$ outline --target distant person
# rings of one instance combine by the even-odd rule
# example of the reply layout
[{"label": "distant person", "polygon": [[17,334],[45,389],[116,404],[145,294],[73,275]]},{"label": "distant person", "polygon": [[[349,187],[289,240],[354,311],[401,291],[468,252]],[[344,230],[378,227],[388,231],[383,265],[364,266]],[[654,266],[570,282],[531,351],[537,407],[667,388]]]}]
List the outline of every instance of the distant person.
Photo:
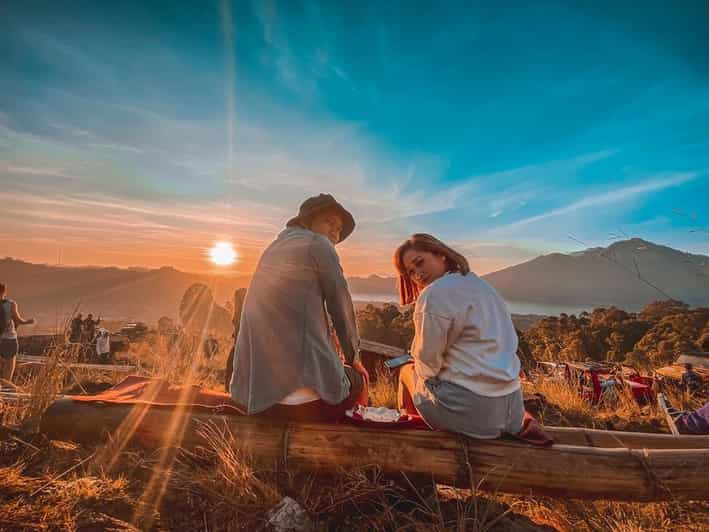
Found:
[{"label": "distant person", "polygon": [[203,352],[205,360],[209,360],[217,354],[218,350],[218,342],[216,338],[211,334],[204,340],[203,347]]},{"label": "distant person", "polygon": [[521,428],[524,410],[519,373],[521,364],[517,355],[518,339],[506,304],[489,284],[470,271],[467,259],[431,235],[414,234],[396,249],[393,261],[398,272],[398,287],[402,306],[414,303],[414,339],[410,348],[414,363],[402,367],[399,378],[398,404],[400,408],[419,413],[429,426],[483,439],[498,438],[504,433],[518,434]]},{"label": "distant person", "polygon": [[[230,390],[232,398],[248,414],[259,414],[286,419],[332,421],[344,417],[345,411],[359,402],[366,403],[368,377],[358,358],[359,343],[352,300],[335,247],[351,234],[355,226],[353,216],[330,195],[322,194],[304,201],[297,216],[287,222],[286,227],[262,254],[249,286],[243,308],[234,357],[234,367]],[[327,313],[331,318],[345,357],[345,365],[340,359],[329,335]]]},{"label": "distant person", "polygon": [[229,352],[226,364],[225,375],[225,389],[227,393],[230,391],[230,384],[233,372],[234,353],[236,348],[236,344],[239,332],[240,323],[243,306],[246,295],[246,288],[240,288],[235,290],[234,294],[232,322],[233,328],[232,338],[233,340],[233,344]]},{"label": "distant person", "polygon": [[110,333],[106,328],[101,327],[96,331],[95,342],[95,348],[97,356],[100,362],[106,363],[110,362]]},{"label": "distant person", "polygon": [[70,332],[69,341],[73,343],[77,343],[81,342],[82,338],[83,328],[83,323],[82,314],[78,313],[72,320],[70,326]]},{"label": "distant person", "polygon": [[34,318],[24,319],[19,313],[17,303],[13,300],[6,298],[7,294],[7,287],[4,283],[0,283],[0,386],[9,384],[12,385],[12,380],[14,373],[16,361],[16,357],[19,348],[17,330],[18,325],[34,324]]},{"label": "distant person", "polygon": [[685,363],[684,366],[685,369],[681,377],[681,386],[686,390],[691,393],[698,391],[702,386],[703,382],[701,376],[696,373],[693,368],[693,364],[689,363]]},{"label": "distant person", "polygon": [[101,322],[101,318],[94,320],[92,313],[89,313],[87,317],[83,323],[83,329],[84,341],[87,343],[93,342],[97,325]]}]

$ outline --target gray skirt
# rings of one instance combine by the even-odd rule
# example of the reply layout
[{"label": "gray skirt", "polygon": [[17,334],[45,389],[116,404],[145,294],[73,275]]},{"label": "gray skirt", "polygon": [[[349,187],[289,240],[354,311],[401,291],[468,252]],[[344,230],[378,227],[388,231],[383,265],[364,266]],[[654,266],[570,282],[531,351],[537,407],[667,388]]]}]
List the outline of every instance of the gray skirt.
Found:
[{"label": "gray skirt", "polygon": [[480,439],[490,439],[499,438],[504,432],[515,435],[520,432],[524,413],[524,405],[521,389],[500,397],[489,397],[478,395],[467,389],[453,383],[439,380],[435,379],[417,379],[413,401],[425,422],[432,428],[445,430]]}]

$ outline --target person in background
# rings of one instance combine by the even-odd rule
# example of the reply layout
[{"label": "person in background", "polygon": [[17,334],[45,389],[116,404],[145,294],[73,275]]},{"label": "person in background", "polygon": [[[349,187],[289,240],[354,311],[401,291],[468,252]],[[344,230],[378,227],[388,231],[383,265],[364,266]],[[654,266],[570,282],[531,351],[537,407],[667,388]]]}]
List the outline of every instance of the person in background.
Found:
[{"label": "person in background", "polygon": [[110,332],[102,327],[97,330],[95,340],[95,345],[96,353],[98,358],[101,363],[107,363],[111,362],[110,347]]},{"label": "person in background", "polygon": [[517,355],[518,339],[506,304],[489,284],[470,271],[468,262],[462,255],[429,234],[414,234],[397,248],[394,254],[394,264],[398,272],[398,286],[402,306],[415,302],[414,317],[415,336],[411,348],[413,363],[403,367],[400,372],[398,398],[399,408],[421,415],[429,426],[483,439],[498,438],[504,433],[518,434],[522,426],[524,407],[519,376],[520,361]]},{"label": "person in background", "polygon": [[685,363],[684,366],[685,369],[681,377],[681,384],[682,388],[690,393],[693,393],[699,390],[702,386],[703,381],[700,375],[695,372],[691,363]]},{"label": "person in background", "polygon": [[232,324],[234,329],[232,335],[233,343],[228,355],[225,372],[225,389],[228,394],[230,390],[230,386],[233,370],[234,353],[236,348],[236,344],[239,332],[240,323],[243,306],[246,295],[246,288],[240,288],[235,290],[234,294],[233,309]]},{"label": "person in background", "polygon": [[[248,415],[259,414],[285,419],[331,421],[344,417],[345,411],[358,403],[366,404],[368,377],[359,359],[359,340],[352,301],[335,247],[351,234],[355,226],[353,216],[329,194],[321,194],[303,201],[297,216],[287,222],[286,227],[262,254],[248,289],[242,312],[234,357],[234,366],[230,389],[232,398]],[[345,358],[344,365],[337,353],[328,331],[328,313],[331,318]]]},{"label": "person in background", "polygon": [[219,346],[218,341],[211,332],[205,339],[203,343],[203,353],[205,361],[209,360],[217,354]]},{"label": "person in background", "polygon": [[83,323],[82,314],[78,313],[72,320],[70,325],[70,329],[69,342],[78,343],[82,341]]},{"label": "person in background", "polygon": [[11,385],[16,363],[16,358],[19,348],[17,330],[17,326],[31,324],[35,322],[33,318],[25,319],[20,315],[17,304],[14,300],[7,299],[7,287],[4,283],[0,283],[0,386],[5,385]]},{"label": "person in background", "polygon": [[90,343],[94,341],[95,335],[96,327],[101,321],[100,316],[97,320],[93,320],[93,316],[90,312],[87,317],[83,323],[83,327],[84,343]]}]

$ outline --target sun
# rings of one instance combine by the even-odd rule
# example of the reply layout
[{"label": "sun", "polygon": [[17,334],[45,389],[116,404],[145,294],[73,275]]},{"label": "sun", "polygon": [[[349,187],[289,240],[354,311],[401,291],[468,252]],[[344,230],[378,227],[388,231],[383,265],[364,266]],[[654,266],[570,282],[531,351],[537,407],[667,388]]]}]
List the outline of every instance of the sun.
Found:
[{"label": "sun", "polygon": [[237,258],[237,254],[231,243],[222,241],[223,242],[217,242],[213,247],[209,249],[209,255],[212,262],[217,265],[222,266],[227,266],[233,264]]}]

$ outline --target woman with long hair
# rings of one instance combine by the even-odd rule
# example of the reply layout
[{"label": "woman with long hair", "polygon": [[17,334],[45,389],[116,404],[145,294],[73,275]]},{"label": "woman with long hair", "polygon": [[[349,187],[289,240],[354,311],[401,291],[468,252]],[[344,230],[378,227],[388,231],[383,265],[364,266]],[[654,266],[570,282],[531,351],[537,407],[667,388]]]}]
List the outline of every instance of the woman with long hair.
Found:
[{"label": "woman with long hair", "polygon": [[410,350],[415,363],[404,366],[400,372],[398,398],[399,408],[419,413],[429,426],[480,438],[498,438],[503,433],[517,434],[521,429],[524,408],[519,377],[520,361],[516,353],[518,339],[506,304],[491,286],[472,272],[465,257],[431,235],[419,233],[413,235],[399,246],[394,255],[394,264],[398,272],[398,285],[401,305],[415,303],[414,318],[415,336]]}]

